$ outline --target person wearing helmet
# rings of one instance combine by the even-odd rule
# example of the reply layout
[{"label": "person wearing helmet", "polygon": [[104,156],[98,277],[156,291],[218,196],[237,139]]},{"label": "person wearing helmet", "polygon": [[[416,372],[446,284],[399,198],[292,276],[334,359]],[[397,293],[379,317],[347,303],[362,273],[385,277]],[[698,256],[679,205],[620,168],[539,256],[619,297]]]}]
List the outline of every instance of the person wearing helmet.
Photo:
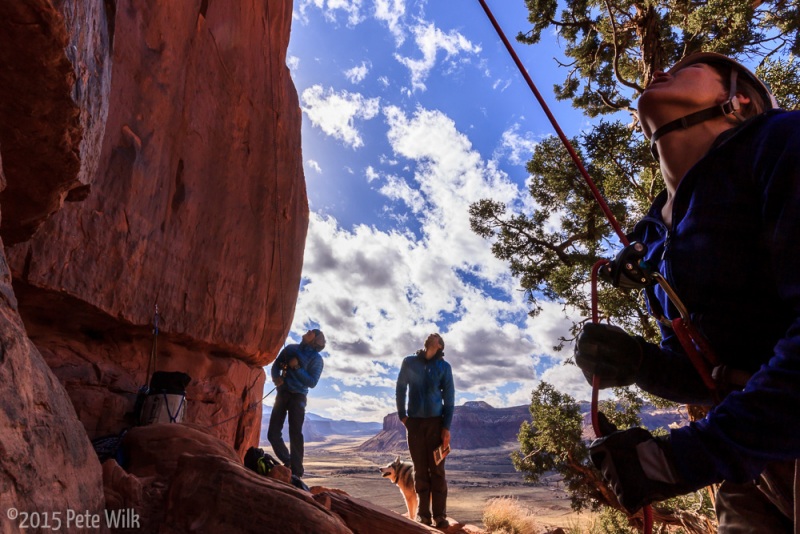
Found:
[{"label": "person wearing helmet", "polygon": [[[326,347],[326,338],[320,329],[310,329],[303,335],[299,344],[289,344],[280,352],[271,369],[271,376],[277,392],[268,428],[268,439],[276,455],[286,466],[291,468],[292,474],[301,478],[304,473],[304,437],[302,432],[309,389],[316,386],[323,370],[324,362],[319,352]],[[282,431],[288,414],[289,423],[289,435],[291,451],[287,448],[282,436]]]},{"label": "person wearing helmet", "polygon": [[[800,244],[800,112],[781,111],[765,84],[740,63],[719,54],[701,53],[684,58],[666,72],[657,72],[637,103],[641,124],[660,166],[666,187],[628,238],[645,246],[643,265],[658,271],[679,297],[683,307],[718,359],[711,386],[702,379],[673,330],[663,325],[660,345],[648,343],[614,326],[587,324],[576,340],[575,360],[587,377],[597,376],[602,388],[635,384],[644,390],[676,402],[709,405],[707,416],[658,438],[641,428],[613,431],[591,444],[590,457],[611,485],[620,502],[631,514],[646,504],[720,483],[715,503],[720,532],[792,532],[795,525],[795,462],[800,456]],[[659,285],[646,287],[649,309],[671,320],[681,317],[673,298]]]}]

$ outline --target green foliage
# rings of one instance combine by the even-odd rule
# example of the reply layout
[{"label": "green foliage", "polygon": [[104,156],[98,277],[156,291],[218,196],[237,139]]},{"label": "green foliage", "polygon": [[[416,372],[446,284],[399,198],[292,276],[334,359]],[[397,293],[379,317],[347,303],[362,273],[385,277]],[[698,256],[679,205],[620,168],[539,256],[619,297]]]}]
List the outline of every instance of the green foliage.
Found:
[{"label": "green foliage", "polygon": [[529,13],[530,30],[517,36],[518,41],[529,44],[537,44],[543,31],[555,30],[564,46],[566,80],[555,88],[557,98],[570,100],[590,117],[627,110],[635,114],[631,104],[646,85],[655,70],[663,69],[687,54],[702,50],[749,58],[786,57],[800,53],[800,9],[796,3],[777,0],[753,2],[748,0],[567,0],[560,14],[556,16],[556,2],[549,0],[525,0]]},{"label": "green foliage", "polygon": [[597,490],[602,483],[598,472],[589,465],[587,445],[582,438],[582,419],[579,406],[571,396],[559,392],[548,383],[543,382],[533,391],[530,409],[532,418],[531,423],[523,422],[518,437],[521,449],[512,453],[512,462],[516,469],[524,473],[525,481],[538,482],[542,474],[554,471],[562,475],[564,483],[571,496],[571,506],[576,512],[585,508],[596,509],[603,498]]},{"label": "green foliage", "polygon": [[[493,240],[492,249],[495,256],[507,262],[513,275],[517,276],[531,306],[531,315],[535,316],[541,309],[540,299],[561,302],[565,307],[579,310],[583,317],[590,316],[590,304],[587,298],[590,273],[597,260],[615,254],[616,238],[601,209],[559,139],[551,136],[540,143],[526,169],[530,172],[529,193],[537,205],[531,214],[511,213],[503,203],[485,198],[469,207],[472,229],[481,236]],[[579,155],[589,162],[587,169],[622,227],[628,226],[643,215],[648,205],[663,187],[659,172],[649,153],[648,145],[628,127],[619,122],[601,121],[594,130],[573,141]],[[658,335],[655,326],[644,310],[640,292],[624,292],[602,284],[599,288],[604,316],[651,339]],[[575,321],[573,333],[580,327],[581,321]]]},{"label": "green foliage", "polygon": [[777,99],[782,108],[792,110],[800,110],[800,60],[793,56],[787,59],[779,59],[775,60],[768,58],[762,63],[756,71],[757,75],[766,82]]},{"label": "green foliage", "polygon": [[[756,72],[768,82],[779,101],[788,109],[798,108],[800,96],[800,63],[796,59],[800,30],[800,15],[797,2],[736,0],[567,0],[559,4],[553,0],[526,0],[531,28],[517,36],[518,42],[537,44],[543,31],[556,31],[563,46],[566,79],[554,89],[558,99],[569,99],[590,118],[611,114],[610,120],[600,120],[571,142],[622,228],[629,231],[663,187],[659,167],[650,155],[648,143],[637,130],[638,116],[632,105],[656,70],[665,68],[686,54],[701,50],[712,50],[752,62],[763,58]],[[512,273],[519,278],[534,317],[541,309],[541,299],[560,302],[566,309],[577,310],[580,317],[573,322],[573,336],[590,314],[588,281],[592,266],[600,258],[614,257],[620,246],[604,215],[559,139],[552,136],[539,144],[526,168],[530,174],[529,191],[536,206],[531,214],[512,212],[505,204],[485,199],[470,206],[472,230],[492,241],[493,254],[509,263]],[[600,317],[656,341],[657,330],[642,308],[642,296],[636,292],[623,292],[600,285]],[[568,339],[562,339],[556,348],[561,348]],[[620,112],[631,120],[622,122]]]},{"label": "green foliage", "polygon": [[[602,480],[600,474],[590,463],[587,444],[582,435],[582,417],[579,404],[569,395],[559,392],[550,384],[543,382],[533,391],[530,409],[532,420],[522,424],[518,437],[520,449],[511,454],[513,464],[517,470],[523,472],[526,481],[535,483],[540,481],[543,474],[555,472],[562,476],[563,482],[570,495],[572,508],[576,511],[589,510],[596,511],[603,504],[611,511],[602,513],[600,528],[603,532],[614,533],[635,532],[630,525],[641,525],[641,515],[631,516],[626,513]],[[713,516],[713,508],[706,491],[700,491],[692,494],[671,499],[659,503],[657,516],[664,525],[683,525],[686,532],[706,532]],[[617,400],[610,402],[602,402],[600,408],[612,423],[623,429],[642,424],[639,415],[644,401],[629,389],[617,389]]]}]

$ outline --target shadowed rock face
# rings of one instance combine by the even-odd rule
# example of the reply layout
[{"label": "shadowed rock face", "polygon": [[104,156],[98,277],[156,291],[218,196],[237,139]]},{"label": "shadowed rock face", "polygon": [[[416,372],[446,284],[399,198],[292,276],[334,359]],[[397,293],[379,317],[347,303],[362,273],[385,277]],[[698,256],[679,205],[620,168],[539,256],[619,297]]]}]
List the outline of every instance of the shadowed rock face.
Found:
[{"label": "shadowed rock face", "polygon": [[[67,390],[91,438],[116,433],[129,425],[137,389],[148,382],[148,370],[185,371],[189,376],[187,420],[208,426],[240,451],[258,442],[264,364],[272,363],[284,340],[294,312],[308,221],[308,210],[300,147],[301,111],[285,60],[291,19],[291,0],[224,3],[132,1],[107,12],[115,3],[98,1],[59,3],[60,12],[46,2],[32,3],[30,19],[48,21],[33,25],[50,48],[40,78],[57,87],[42,95],[0,96],[8,112],[0,117],[1,145],[8,188],[0,200],[3,216],[1,230],[9,229],[17,242],[38,227],[31,239],[6,248],[22,316],[34,342]],[[158,304],[160,327],[155,365],[150,366],[153,317]],[[30,111],[35,104],[52,111],[50,115]],[[43,220],[66,199],[70,200],[51,219]]]},{"label": "shadowed rock face", "polygon": [[0,254],[0,381],[4,389],[0,399],[0,505],[4,515],[0,524],[0,533],[20,532],[20,524],[5,517],[5,511],[13,508],[30,513],[75,510],[87,510],[94,514],[102,512],[103,504],[102,474],[95,454],[64,389],[60,385],[33,344],[27,337],[21,320],[16,310],[16,302],[10,283],[11,279],[4,257]]},{"label": "shadowed rock face", "polygon": [[0,144],[8,185],[0,195],[3,217],[0,233],[6,246],[28,239],[48,217],[58,210],[66,198],[78,199],[88,193],[88,186],[96,171],[106,119],[110,73],[109,40],[103,3],[99,1],[64,3],[59,10],[50,0],[32,0],[23,2],[1,2],[0,7],[0,62],[4,67],[0,71]]}]

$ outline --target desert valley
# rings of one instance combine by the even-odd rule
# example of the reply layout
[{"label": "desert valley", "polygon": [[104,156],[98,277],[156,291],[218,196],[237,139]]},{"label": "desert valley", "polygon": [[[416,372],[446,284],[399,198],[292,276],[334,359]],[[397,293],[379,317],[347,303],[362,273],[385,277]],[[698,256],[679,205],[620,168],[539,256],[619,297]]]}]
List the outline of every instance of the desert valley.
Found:
[{"label": "desert valley", "polygon": [[[576,514],[571,508],[569,496],[560,482],[560,476],[554,473],[535,484],[524,481],[523,474],[514,469],[509,455],[519,446],[515,437],[522,422],[531,418],[527,406],[495,408],[483,402],[470,402],[456,408],[453,426],[453,451],[447,459],[448,497],[448,515],[462,523],[484,528],[483,512],[493,499],[510,498],[532,513],[543,532],[559,527],[565,530],[589,531],[596,516],[589,513]],[[404,433],[395,413],[387,415],[382,424],[330,420],[309,413],[303,430],[307,441],[304,483],[308,485],[334,488],[401,514],[407,513],[400,490],[389,481],[381,477],[379,468],[399,458],[410,463]],[[652,428],[682,421],[681,412],[674,410],[656,410],[649,407],[643,415],[645,425]],[[272,452],[266,438],[266,430],[269,420],[269,407],[265,406],[262,422],[261,446],[268,452]],[[583,402],[580,407],[586,416],[586,437],[589,438],[588,403]]]}]

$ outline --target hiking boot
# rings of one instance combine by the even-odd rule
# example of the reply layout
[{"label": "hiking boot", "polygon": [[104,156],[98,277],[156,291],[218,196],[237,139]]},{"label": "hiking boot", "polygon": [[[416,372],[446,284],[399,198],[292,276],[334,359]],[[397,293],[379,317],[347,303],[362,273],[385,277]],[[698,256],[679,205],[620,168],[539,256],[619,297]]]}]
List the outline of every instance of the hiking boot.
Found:
[{"label": "hiking boot", "polygon": [[426,517],[418,515],[415,520],[417,522],[427,526],[432,526],[432,520],[430,517]]},{"label": "hiking boot", "polygon": [[449,527],[449,521],[445,518],[444,517],[436,519],[435,526],[438,529],[445,529]]}]

